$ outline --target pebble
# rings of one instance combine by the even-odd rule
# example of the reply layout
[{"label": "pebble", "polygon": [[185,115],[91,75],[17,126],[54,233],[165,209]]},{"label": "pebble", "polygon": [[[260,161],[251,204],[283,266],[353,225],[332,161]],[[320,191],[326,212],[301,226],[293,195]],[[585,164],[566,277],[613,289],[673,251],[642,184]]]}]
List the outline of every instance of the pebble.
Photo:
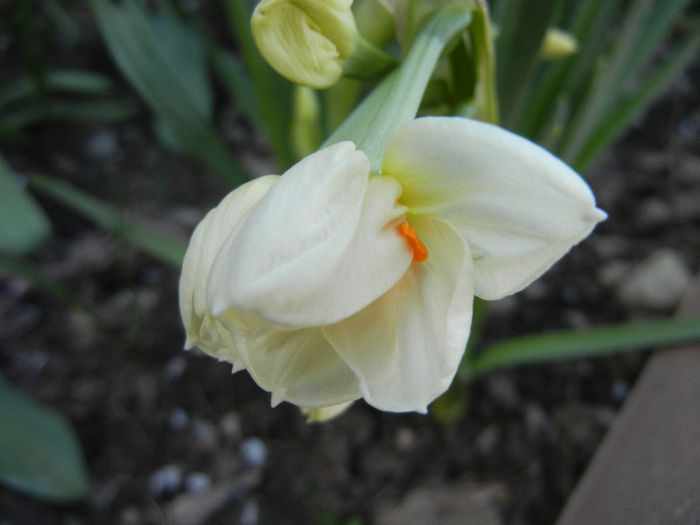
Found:
[{"label": "pebble", "polygon": [[215,426],[209,422],[201,420],[195,420],[192,431],[193,437],[196,444],[201,450],[208,451],[214,450],[218,444],[217,434]]},{"label": "pebble", "polygon": [[252,499],[245,500],[245,502],[241,511],[239,522],[239,525],[256,525],[259,523],[260,515],[260,510],[259,505],[257,501]]},{"label": "pebble", "polygon": [[628,307],[655,310],[669,310],[676,306],[681,298],[692,277],[682,258],[674,251],[667,249],[660,249],[652,254],[632,269],[630,273],[623,277],[617,289],[618,298]]},{"label": "pebble", "polygon": [[168,426],[173,430],[182,430],[186,427],[189,422],[189,417],[183,409],[179,408],[174,408],[170,413],[168,417]]},{"label": "pebble", "polygon": [[245,440],[240,447],[240,454],[246,464],[251,468],[258,469],[263,467],[267,458],[267,452],[266,447],[262,440],[256,437],[252,437]]},{"label": "pebble", "polygon": [[219,429],[222,435],[226,440],[233,441],[237,441],[241,438],[242,432],[239,413],[231,411],[225,414],[221,419],[219,423]]},{"label": "pebble", "polygon": [[165,378],[168,380],[173,380],[179,378],[185,371],[187,366],[187,362],[183,356],[175,356],[168,361],[165,366],[164,371]]},{"label": "pebble", "polygon": [[182,481],[182,472],[179,466],[173,465],[168,465],[156,471],[151,475],[148,481],[148,490],[150,494],[156,497],[173,494],[179,491]]},{"label": "pebble", "polygon": [[612,383],[610,393],[611,397],[614,402],[621,402],[625,400],[629,392],[629,386],[626,381],[618,379]]},{"label": "pebble", "polygon": [[116,132],[110,129],[103,129],[96,132],[89,137],[85,146],[86,152],[90,157],[101,160],[107,159],[115,156],[118,152],[118,138]]},{"label": "pebble", "polygon": [[187,476],[184,481],[184,485],[185,491],[194,493],[203,492],[209,489],[211,485],[211,481],[209,477],[205,474],[200,472],[195,472],[188,475]]}]

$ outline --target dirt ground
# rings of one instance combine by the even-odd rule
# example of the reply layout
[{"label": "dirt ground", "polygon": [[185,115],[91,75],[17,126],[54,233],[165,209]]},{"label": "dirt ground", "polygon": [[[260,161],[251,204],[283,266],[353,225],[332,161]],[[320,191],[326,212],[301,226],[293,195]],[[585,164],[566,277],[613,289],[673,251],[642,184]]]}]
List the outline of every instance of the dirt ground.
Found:
[{"label": "dirt ground", "polygon": [[[466,413],[448,424],[427,415],[381,413],[359,402],[338,419],[322,425],[309,425],[294,407],[284,404],[272,410],[268,397],[244,372],[231,376],[230,367],[194,351],[185,352],[177,305],[177,270],[156,261],[53,202],[39,199],[53,220],[54,236],[30,258],[31,264],[84,299],[112,328],[102,331],[84,312],[61,305],[20,277],[0,273],[0,369],[17,388],[58,409],[71,420],[82,444],[94,488],[89,500],[73,505],[48,504],[0,486],[0,524],[94,524],[387,525],[397,523],[458,523],[538,525],[552,524],[639,373],[647,355],[636,352],[609,358],[527,367],[495,373],[470,385]],[[537,282],[518,295],[491,305],[484,329],[484,344],[516,335],[563,328],[579,328],[626,320],[640,320],[672,314],[686,280],[700,269],[700,64],[696,64],[587,176],[608,221]],[[203,213],[226,193],[225,187],[196,164],[163,150],[154,137],[149,116],[144,109],[127,122],[111,125],[45,124],[32,128],[30,140],[2,144],[3,153],[19,172],[37,171],[58,177],[186,238]],[[265,151],[232,108],[221,107],[228,127],[237,131],[229,141],[251,164],[266,166]],[[103,49],[78,52],[77,65],[92,65],[118,78]]]}]

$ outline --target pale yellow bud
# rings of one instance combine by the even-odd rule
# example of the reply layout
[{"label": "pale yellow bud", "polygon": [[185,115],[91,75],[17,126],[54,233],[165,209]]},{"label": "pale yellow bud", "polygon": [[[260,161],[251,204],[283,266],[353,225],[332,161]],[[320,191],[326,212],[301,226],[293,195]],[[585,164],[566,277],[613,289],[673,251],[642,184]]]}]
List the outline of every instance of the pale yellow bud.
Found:
[{"label": "pale yellow bud", "polygon": [[578,51],[578,43],[575,37],[569,32],[556,28],[551,28],[547,30],[540,51],[540,59],[545,61],[554,60],[565,58],[574,54]]},{"label": "pale yellow bud", "polygon": [[333,85],[342,75],[344,61],[353,54],[359,37],[353,14],[351,10],[352,0],[263,0],[257,6],[252,17],[252,31],[257,46],[264,58],[279,74],[296,83],[319,89]]}]

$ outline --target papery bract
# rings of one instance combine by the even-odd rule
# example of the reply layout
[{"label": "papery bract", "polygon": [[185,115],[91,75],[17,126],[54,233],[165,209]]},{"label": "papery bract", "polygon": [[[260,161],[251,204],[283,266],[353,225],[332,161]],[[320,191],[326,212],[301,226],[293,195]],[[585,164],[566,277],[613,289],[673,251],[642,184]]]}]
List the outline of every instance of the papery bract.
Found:
[{"label": "papery bract", "polygon": [[469,334],[474,294],[491,300],[525,288],[605,218],[584,181],[571,169],[539,146],[493,125],[460,118],[419,118],[398,128],[386,148],[381,174],[370,174],[368,158],[350,142],[335,144],[306,157],[280,177],[259,178],[235,190],[198,225],[187,251],[180,284],[180,307],[187,334],[186,344],[233,363],[235,371],[245,367],[262,387],[272,392],[273,404],[286,400],[305,408],[313,421],[340,413],[353,400],[363,398],[377,409],[424,412],[429,403],[447,389],[459,365]]}]

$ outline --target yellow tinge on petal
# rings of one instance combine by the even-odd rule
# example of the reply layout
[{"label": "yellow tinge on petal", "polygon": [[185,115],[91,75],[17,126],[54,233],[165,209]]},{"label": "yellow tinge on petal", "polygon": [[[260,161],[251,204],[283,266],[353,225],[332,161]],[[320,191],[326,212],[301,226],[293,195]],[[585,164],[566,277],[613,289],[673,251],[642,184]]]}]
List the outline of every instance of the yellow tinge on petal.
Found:
[{"label": "yellow tinge on petal", "polygon": [[353,14],[351,10],[352,0],[264,0],[257,5],[251,20],[254,39],[258,48],[265,59],[279,74],[296,83],[319,89],[333,85],[342,75],[344,61],[353,54],[359,37]]}]

